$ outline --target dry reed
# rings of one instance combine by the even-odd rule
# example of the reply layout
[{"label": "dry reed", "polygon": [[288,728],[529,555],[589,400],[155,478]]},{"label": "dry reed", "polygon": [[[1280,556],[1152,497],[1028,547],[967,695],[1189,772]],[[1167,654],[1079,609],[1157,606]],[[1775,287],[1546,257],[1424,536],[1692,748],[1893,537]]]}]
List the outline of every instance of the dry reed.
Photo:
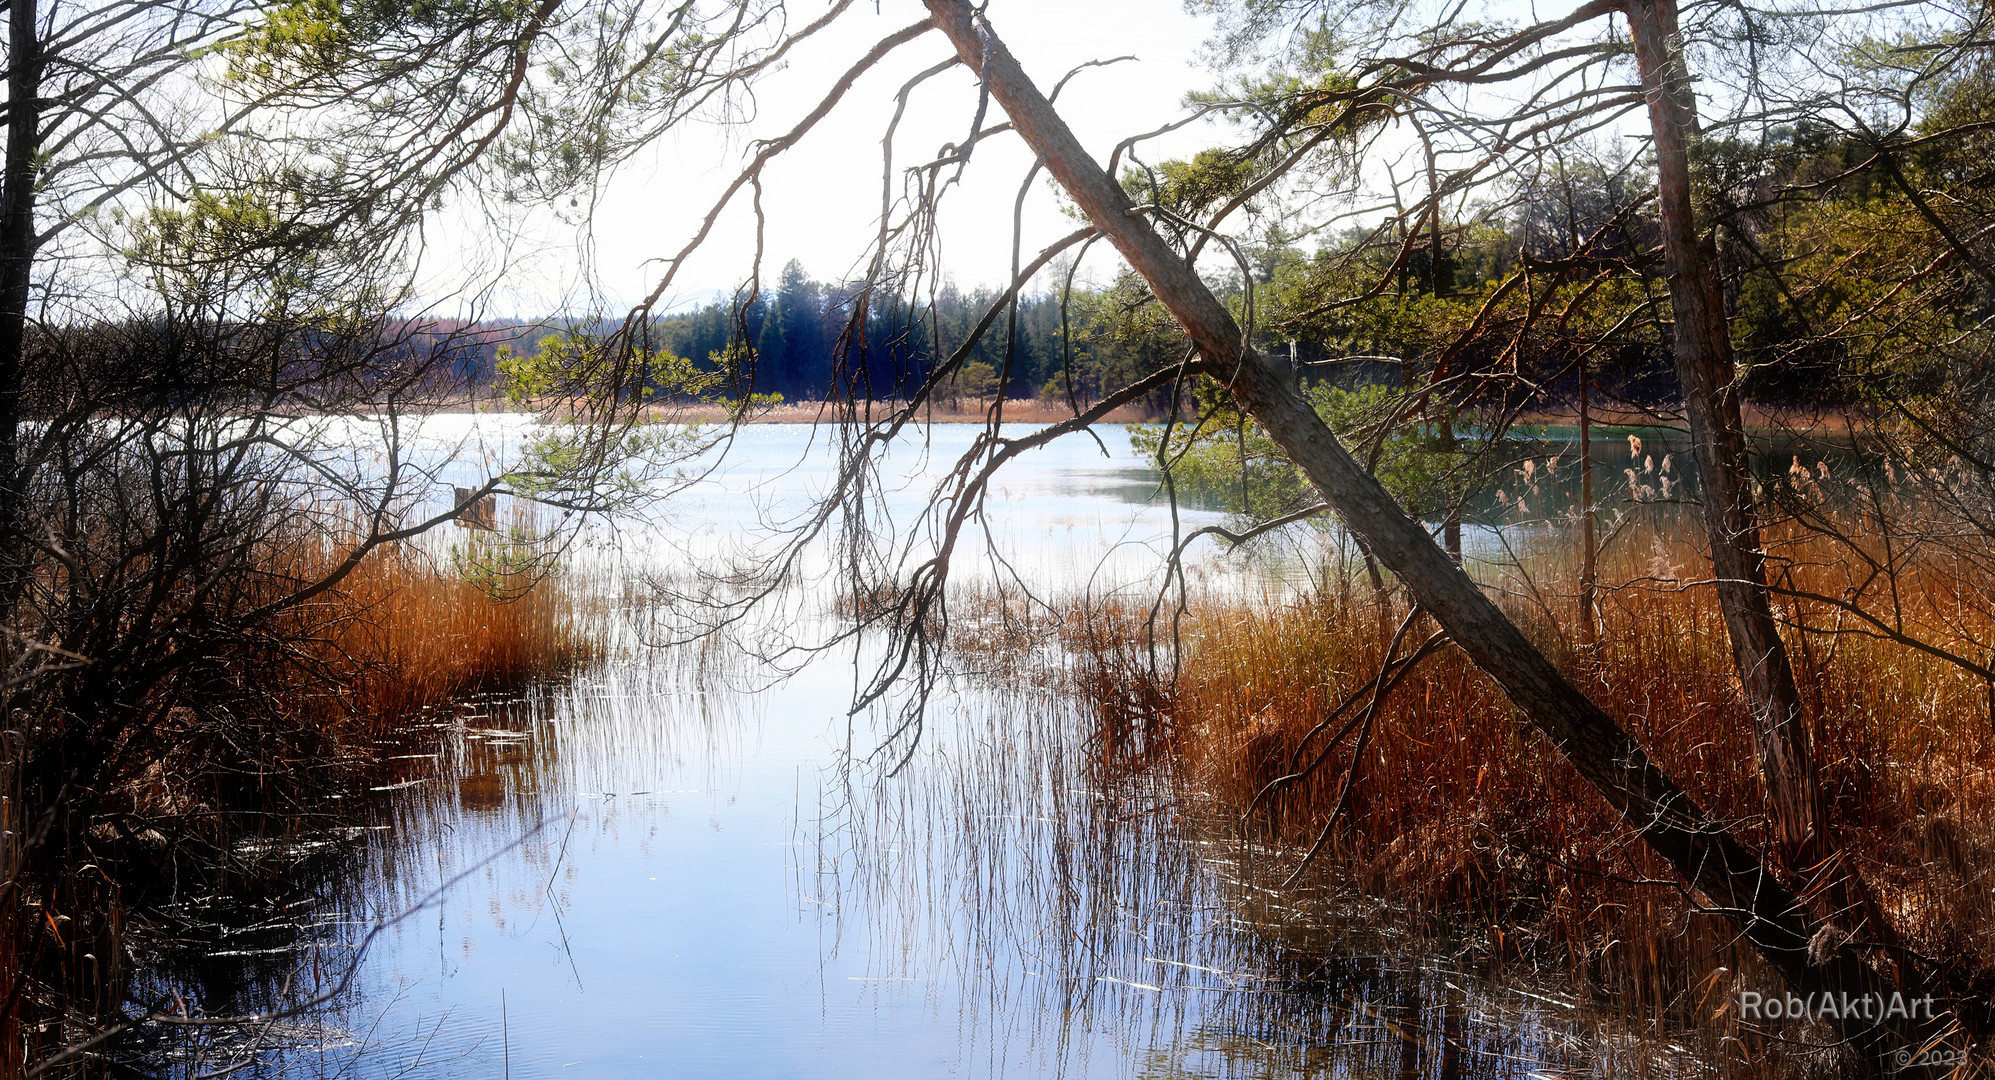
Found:
[{"label": "dry reed", "polygon": [[342,718],[378,727],[475,693],[521,685],[577,668],[600,653],[604,612],[565,575],[544,576],[532,570],[485,571],[413,546],[393,546],[372,552],[324,601],[300,612],[299,619],[312,625],[309,650],[336,692]]},{"label": "dry reed", "polygon": [[[132,970],[122,959],[185,946],[214,927],[182,923],[153,905],[170,897],[251,898],[297,877],[290,839],[342,824],[363,802],[328,803],[325,796],[363,791],[410,764],[393,750],[435,738],[434,710],[481,692],[514,688],[570,670],[599,654],[607,629],[606,606],[571,576],[522,556],[529,549],[497,532],[464,538],[448,553],[410,543],[375,547],[332,587],[202,646],[202,677],[140,704],[109,737],[96,791],[74,805],[89,823],[80,840],[94,873],[59,872],[52,882],[12,883],[18,901],[3,909],[9,935],[0,946],[0,994],[13,1003],[0,1018],[0,1073],[80,1041],[123,1005]],[[266,542],[257,555],[258,584],[232,595],[233,612],[250,609],[327,577],[353,549],[321,534],[294,534]],[[128,939],[126,911],[143,912],[144,940]]]},{"label": "dry reed", "polygon": [[[1495,963],[1563,964],[1623,1012],[1674,1030],[1703,1029],[1715,1047],[1743,1037],[1724,1005],[1735,989],[1777,986],[1717,918],[1698,914],[1667,869],[1457,650],[1431,654],[1384,702],[1316,868],[1316,881],[1394,899],[1441,934]],[[1325,827],[1351,764],[1355,733],[1325,750],[1339,723],[1310,737],[1326,714],[1380,671],[1392,627],[1346,589],[1296,599],[1197,599],[1183,615],[1176,672],[1149,664],[1147,607],[1077,603],[1063,621],[1081,693],[1096,711],[1102,765],[1120,769],[1162,760],[1191,798],[1236,820],[1290,853],[1271,876],[1278,881]],[[1953,987],[1986,987],[1995,977],[1995,828],[1991,828],[1989,685],[1961,668],[1905,645],[1847,633],[1852,623],[1800,602],[1778,605],[1807,705],[1832,828],[1902,940]],[[1539,531],[1527,556],[1490,580],[1511,611],[1584,689],[1624,723],[1703,804],[1754,842],[1766,835],[1750,725],[1737,691],[1725,628],[1695,544],[1693,522],[1662,517],[1623,534],[1604,558],[1597,645],[1579,644],[1575,546],[1561,529]],[[1995,639],[1995,619],[1966,625],[1994,583],[1961,576],[1956,562],[1899,563],[1901,614],[1969,641]],[[1790,528],[1777,537],[1783,580],[1799,590],[1842,596],[1850,573],[1848,547]],[[1433,627],[1416,626],[1401,657]],[[1275,782],[1320,758],[1301,780]]]}]

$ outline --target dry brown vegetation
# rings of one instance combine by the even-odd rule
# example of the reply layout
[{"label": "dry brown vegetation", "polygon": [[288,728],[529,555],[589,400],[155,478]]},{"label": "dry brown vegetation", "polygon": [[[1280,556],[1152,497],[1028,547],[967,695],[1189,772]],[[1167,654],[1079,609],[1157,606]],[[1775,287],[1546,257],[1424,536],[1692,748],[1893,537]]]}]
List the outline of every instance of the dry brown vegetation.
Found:
[{"label": "dry brown vegetation", "polygon": [[570,670],[599,654],[603,630],[601,605],[584,596],[575,581],[561,574],[530,582],[526,573],[490,572],[406,546],[377,551],[350,576],[323,607],[300,615],[324,623],[312,646],[339,692],[339,713],[344,719],[391,723],[425,706],[440,705],[476,692],[515,686]]},{"label": "dry brown vegetation", "polygon": [[[446,556],[405,544],[373,550],[338,586],[301,605],[272,628],[281,651],[257,650],[223,663],[240,679],[240,695],[213,708],[174,706],[149,725],[132,725],[119,741],[106,810],[90,834],[109,845],[163,848],[172,838],[197,837],[212,843],[218,855],[229,848],[223,824],[232,812],[255,811],[276,815],[251,827],[285,832],[286,822],[315,816],[319,796],[379,778],[383,757],[421,741],[428,732],[410,725],[420,714],[478,693],[517,687],[573,669],[601,652],[602,613],[566,575],[483,569],[480,551],[496,547],[473,539]],[[270,556],[303,581],[323,576],[331,559],[348,549],[311,543]],[[243,708],[245,700],[265,704],[261,711]]]},{"label": "dry brown vegetation", "polygon": [[[1492,962],[1564,965],[1622,1011],[1758,1052],[1728,1010],[1736,990],[1777,986],[1719,918],[1703,916],[1661,863],[1459,652],[1444,646],[1425,658],[1379,707],[1341,814],[1325,833],[1364,727],[1358,722],[1403,606],[1382,622],[1365,588],[1254,602],[1195,599],[1183,615],[1178,673],[1153,671],[1147,656],[1148,605],[1075,605],[1063,621],[1084,696],[1098,719],[1103,763],[1113,768],[1163,764],[1193,799],[1289,853],[1270,873],[1279,882],[1323,834],[1314,880],[1403,902],[1440,934]],[[1989,685],[1974,673],[1910,647],[1850,633],[1854,620],[1791,602],[1780,608],[1808,705],[1832,826],[1911,957],[1907,970],[1985,990],[1995,978],[1995,851]],[[1658,521],[1621,537],[1603,562],[1598,646],[1583,648],[1575,638],[1576,560],[1562,531],[1538,535],[1535,554],[1493,578],[1514,613],[1585,690],[1625,724],[1705,806],[1757,842],[1767,837],[1751,734],[1716,600],[1697,567],[1709,565],[1688,522]],[[1911,622],[1953,626],[1962,640],[1987,640],[1986,581],[1938,559],[1897,568],[1894,584]],[[1843,596],[1852,579],[1848,546],[1794,530],[1779,548],[1791,588]],[[1398,650],[1404,658],[1433,628],[1419,619]],[[1328,713],[1355,693],[1358,703],[1322,727]]]},{"label": "dry brown vegetation", "polygon": [[[125,1001],[128,957],[150,955],[190,931],[148,907],[169,881],[178,896],[242,897],[287,879],[257,858],[285,858],[286,838],[339,824],[360,802],[328,803],[325,796],[361,790],[395,776],[397,751],[425,748],[433,727],[414,722],[473,694],[516,687],[572,669],[600,654],[607,619],[574,576],[520,561],[518,547],[487,532],[457,535],[449,552],[404,543],[377,547],[334,587],[274,618],[258,635],[210,645],[209,676],[195,696],[183,692],[123,724],[81,804],[88,823],[68,859],[98,868],[30,889],[17,911],[47,934],[9,934],[8,943],[30,940],[28,953],[0,955],[0,989],[6,1008],[7,1044],[31,1060],[78,1040]],[[258,562],[271,581],[319,581],[353,548],[315,536],[266,543]],[[148,927],[145,941],[130,936],[133,926]]]}]

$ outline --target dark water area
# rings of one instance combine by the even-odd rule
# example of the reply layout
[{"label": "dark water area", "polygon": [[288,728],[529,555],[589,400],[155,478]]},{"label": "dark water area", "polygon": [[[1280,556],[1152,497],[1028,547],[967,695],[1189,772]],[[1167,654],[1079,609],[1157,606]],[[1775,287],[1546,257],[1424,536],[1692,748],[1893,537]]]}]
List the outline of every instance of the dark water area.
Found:
[{"label": "dark water area", "polygon": [[[856,676],[852,651],[828,652],[777,681],[742,652],[709,644],[658,650],[625,635],[603,663],[570,679],[421,718],[438,735],[436,757],[412,756],[335,830],[283,842],[293,865],[250,899],[178,898],[176,916],[212,927],[202,946],[161,957],[134,996],[190,1017],[280,1013],[254,1025],[148,1027],[119,1053],[139,1075],[274,1077],[1554,1077],[1699,1071],[1689,1051],[1610,1019],[1554,974],[1493,973],[1454,959],[1466,952],[1385,903],[1275,889],[1264,856],[1156,777],[1109,778],[1089,766],[1089,719],[1041,678],[997,684],[965,674],[947,682],[929,706],[920,743],[898,772],[884,740],[885,714],[846,715]],[[1085,438],[1020,471],[996,503],[994,540],[1047,582],[1147,589],[1169,514],[1135,496],[1146,485],[1123,440],[1108,460]],[[767,487],[724,476],[693,512],[661,514],[657,534],[627,534],[604,547],[651,559],[663,535],[710,537],[817,489],[805,433],[769,430],[746,464]],[[1215,561],[1201,571],[1214,579],[1257,571]],[[1221,517],[1187,510],[1182,528]]]}]

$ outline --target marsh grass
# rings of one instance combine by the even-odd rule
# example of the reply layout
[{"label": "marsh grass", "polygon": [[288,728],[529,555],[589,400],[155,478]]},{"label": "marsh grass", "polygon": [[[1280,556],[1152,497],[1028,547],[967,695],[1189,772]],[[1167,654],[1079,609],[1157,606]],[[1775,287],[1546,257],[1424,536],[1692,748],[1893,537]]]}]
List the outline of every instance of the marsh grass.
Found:
[{"label": "marsh grass", "polygon": [[[432,736],[426,713],[477,694],[516,688],[578,668],[600,655],[607,630],[606,602],[559,568],[513,560],[502,548],[508,540],[474,537],[445,552],[413,544],[384,545],[371,551],[335,586],[273,619],[263,636],[215,658],[231,677],[209,697],[184,699],[149,727],[136,726],[122,737],[119,757],[128,763],[120,784],[138,818],[198,816],[221,810],[286,813],[323,795],[376,780],[383,756]],[[352,548],[315,537],[270,546],[264,565],[275,580],[307,582],[325,577]]]},{"label": "marsh grass", "polygon": [[391,730],[398,718],[477,693],[513,688],[579,668],[601,655],[608,607],[570,574],[535,567],[495,570],[475,552],[444,557],[415,546],[398,546],[373,553],[315,610],[300,611],[300,619],[312,624],[306,648],[334,691],[340,720]]},{"label": "marsh grass", "polygon": [[[601,655],[608,633],[607,594],[544,560],[523,557],[516,532],[452,536],[455,546],[406,544],[377,546],[335,585],[244,630],[202,642],[195,677],[167,683],[115,713],[86,717],[108,747],[88,792],[70,797],[71,812],[84,820],[75,842],[44,858],[48,872],[13,884],[18,902],[7,905],[7,947],[0,955],[6,1041],[13,1064],[33,1063],[83,1041],[122,1016],[134,971],[167,956],[194,956],[235,932],[222,912],[238,911],[281,940],[292,923],[277,900],[336,869],[346,846],[310,841],[345,829],[367,812],[364,798],[336,802],[398,778],[447,728],[434,720],[474,695],[518,689],[576,668]],[[328,575],[353,548],[322,532],[269,537],[256,553],[261,586],[212,599],[238,613]],[[79,1057],[61,1068],[90,1072],[89,1059]],[[22,800],[12,791],[1,807],[12,815]]]},{"label": "marsh grass", "polygon": [[[1043,694],[1012,671],[979,666],[991,683],[956,698],[911,761],[886,784],[827,772],[839,787],[820,791],[809,866],[799,868],[800,895],[841,900],[824,911],[838,938],[863,929],[880,980],[920,982],[935,971],[950,971],[960,993],[1003,1017],[1011,1032],[990,1063],[996,1074],[1074,1075],[1083,1072],[1102,1032],[1133,1051],[1137,1076],[1216,1078],[1290,1076],[1510,1077],[1583,1075],[1597,1063],[1605,1075],[1663,1074],[1684,1052],[1633,1041],[1629,1028],[1574,1009],[1559,976],[1486,978],[1402,927],[1392,905],[1315,888],[1282,892],[1270,887],[1263,847],[1185,804],[1165,767],[1105,771],[1089,753],[1100,745],[1100,730],[1074,697]],[[1019,655],[1028,612],[1022,607],[951,625],[1004,655]]]},{"label": "marsh grass", "polygon": [[[1095,765],[1109,774],[1164,771],[1209,828],[1250,838],[1273,852],[1257,872],[1264,886],[1278,886],[1322,835],[1305,887],[1389,899],[1403,918],[1490,966],[1562,967],[1620,1016],[1699,1037],[1724,1058],[1774,1067],[1794,1056],[1740,1026],[1729,1005],[1738,990],[1779,986],[1720,919],[1699,912],[1668,870],[1456,649],[1433,652],[1384,702],[1354,767],[1355,733],[1330,746],[1324,715],[1378,673],[1403,607],[1381,616],[1367,590],[1321,588],[1302,595],[1190,600],[1172,631],[1144,602],[1072,602],[1059,614],[1074,688],[1093,716]],[[1991,821],[1990,687],[1975,674],[1912,647],[1855,632],[1852,620],[1800,603],[1779,604],[1809,714],[1832,829],[1919,967],[1954,987],[1986,987],[1995,976],[1995,821]],[[1603,558],[1597,643],[1585,645],[1576,631],[1577,547],[1561,527],[1515,531],[1516,559],[1477,572],[1575,682],[1630,728],[1702,804],[1756,844],[1766,836],[1748,716],[1737,692],[1725,629],[1688,518],[1663,509],[1619,536]],[[1979,615],[1989,585],[1939,558],[1893,563],[1900,618],[1961,643],[1995,637],[1995,622]],[[1792,528],[1772,532],[1781,579],[1799,590],[1846,596],[1853,573],[1847,542]],[[1354,766],[1343,813],[1324,828]],[[1434,628],[1416,624],[1400,656]]]}]

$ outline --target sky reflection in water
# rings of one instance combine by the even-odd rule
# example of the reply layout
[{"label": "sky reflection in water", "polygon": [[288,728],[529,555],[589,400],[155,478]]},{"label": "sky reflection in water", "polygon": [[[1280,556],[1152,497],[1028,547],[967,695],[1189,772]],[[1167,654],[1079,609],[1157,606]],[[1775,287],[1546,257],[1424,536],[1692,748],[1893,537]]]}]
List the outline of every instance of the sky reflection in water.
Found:
[{"label": "sky reflection in water", "polygon": [[[440,774],[387,795],[386,828],[355,834],[356,868],[338,890],[347,930],[305,956],[294,990],[331,980],[369,924],[391,916],[324,1026],[296,1025],[290,1049],[238,1075],[474,1076],[702,1077],[1515,1075],[1586,1068],[1598,1052],[1528,1018],[1533,1007],[1414,959],[1382,913],[1359,907],[1340,924],[1293,930],[1282,903],[1238,873],[1244,852],[1224,830],[1197,831],[1178,818],[1164,793],[1133,784],[1100,791],[1079,770],[1084,727],[1063,704],[1028,686],[1004,693],[958,685],[935,700],[919,753],[890,780],[864,758],[880,736],[865,716],[846,719],[854,675],[850,652],[826,656],[774,685],[739,656],[636,650],[568,682],[454,715]],[[1034,582],[1052,590],[1138,584],[1154,573],[1171,525],[1120,431],[1105,431],[1110,458],[1085,436],[1031,454],[999,479],[987,516],[998,545]],[[726,469],[585,555],[626,575],[741,549],[755,523],[790,518],[832,479],[822,432],[761,426],[745,433]],[[913,521],[933,479],[972,435],[968,427],[936,427],[931,453],[895,455],[888,513]],[[1220,516],[1184,510],[1186,532]]]}]

